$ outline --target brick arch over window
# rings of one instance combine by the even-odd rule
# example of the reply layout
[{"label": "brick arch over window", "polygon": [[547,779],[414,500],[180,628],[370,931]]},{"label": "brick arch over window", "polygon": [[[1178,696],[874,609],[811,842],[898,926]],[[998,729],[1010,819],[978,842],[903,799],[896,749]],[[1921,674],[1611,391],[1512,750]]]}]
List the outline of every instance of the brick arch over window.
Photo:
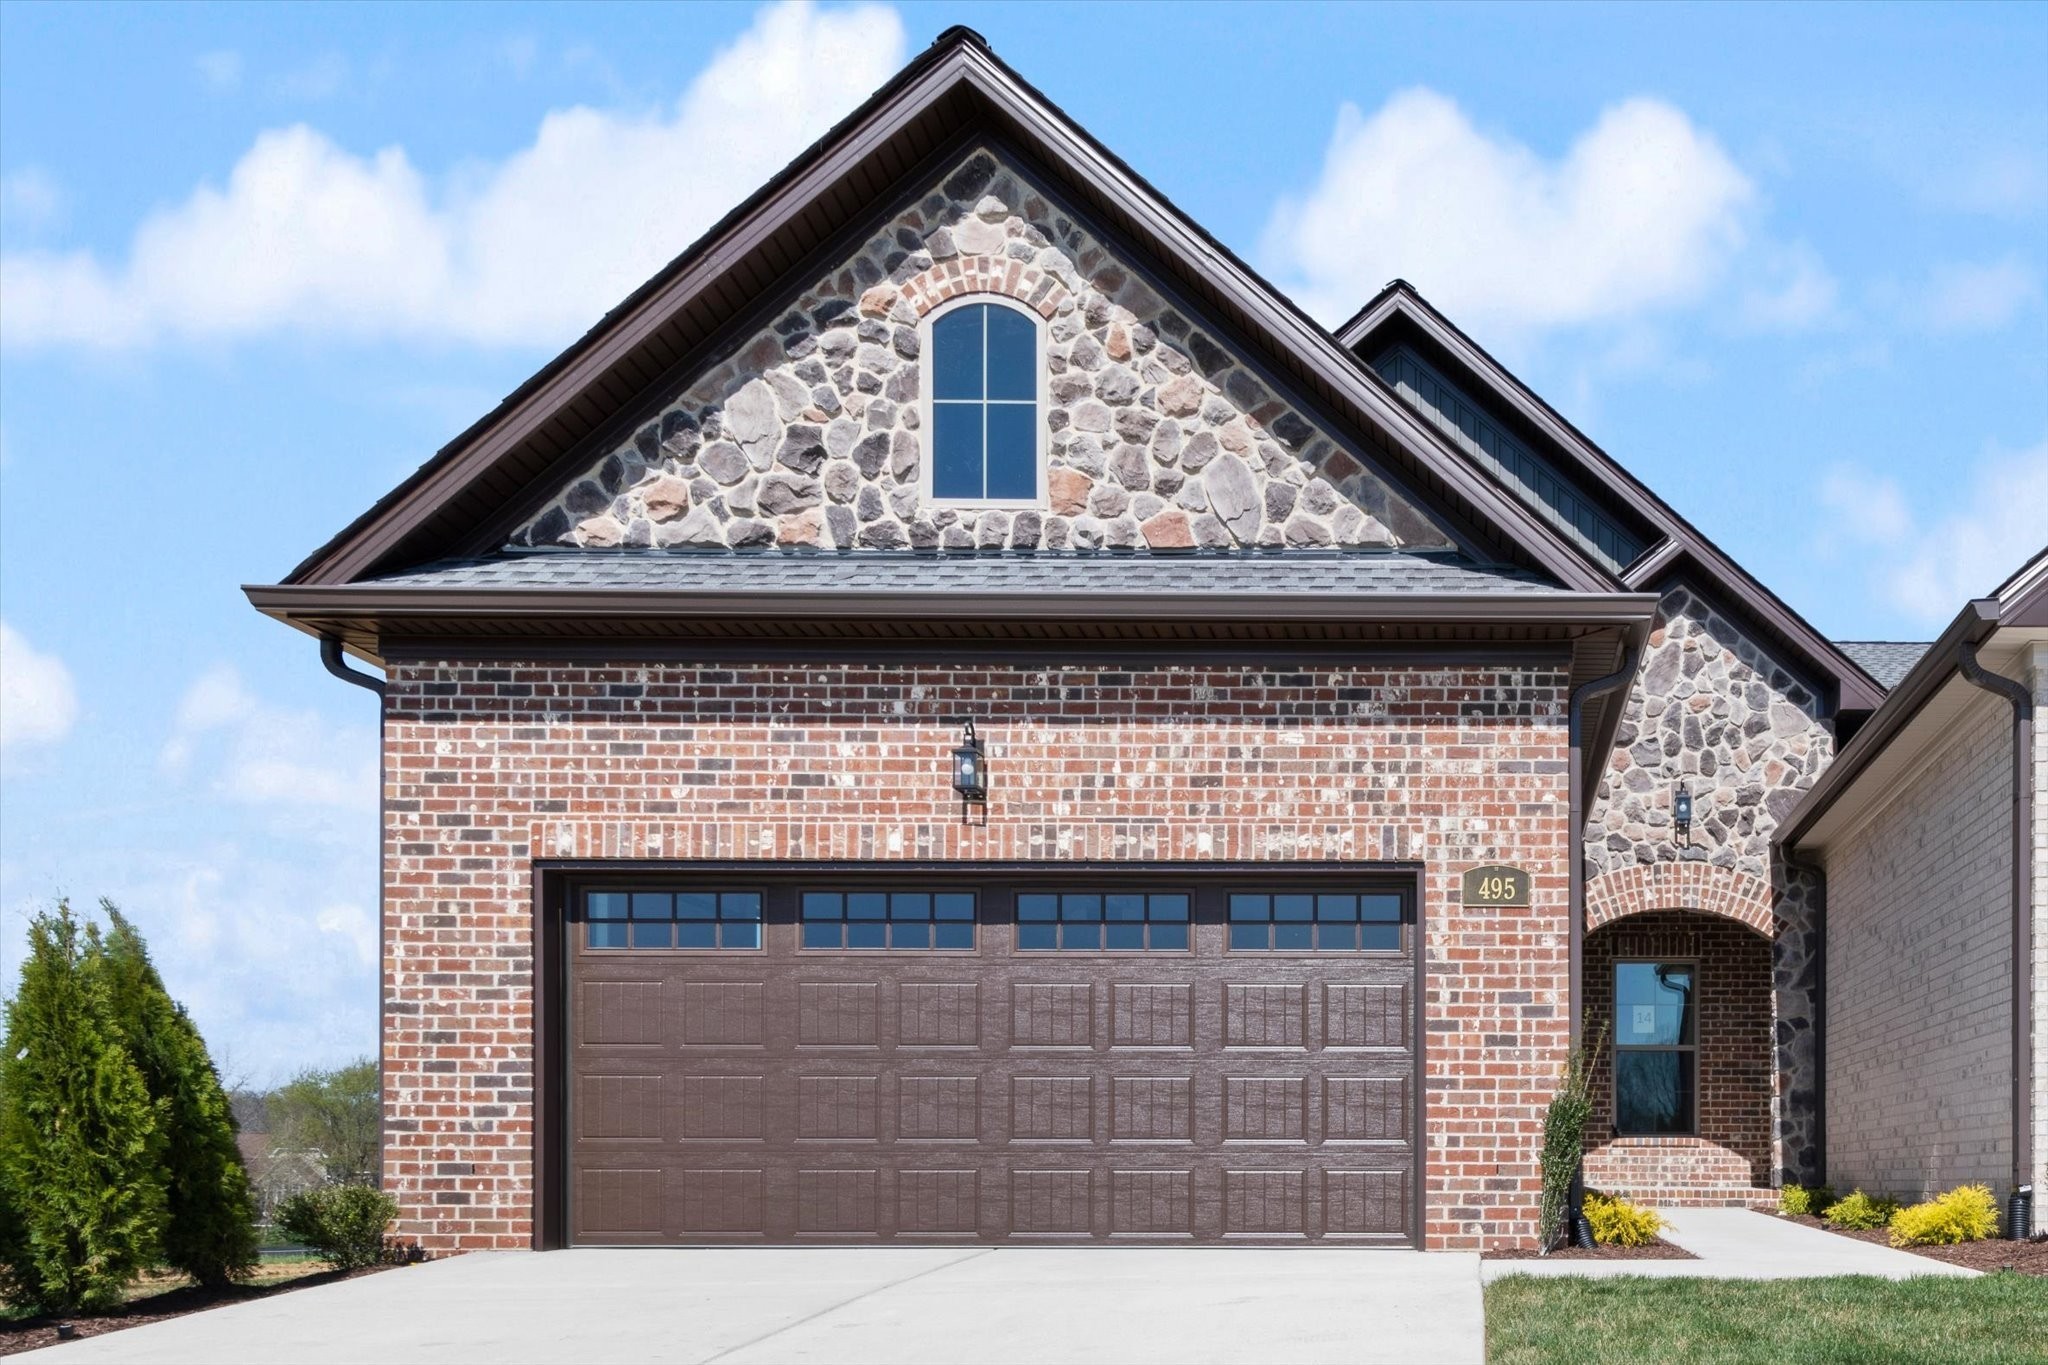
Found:
[{"label": "brick arch over window", "polygon": [[1039,267],[1003,256],[961,255],[942,261],[896,285],[883,283],[866,292],[861,301],[862,312],[886,317],[898,295],[921,317],[945,301],[968,294],[995,294],[1018,301],[1050,321],[1070,293],[1064,285]]},{"label": "brick arch over window", "polygon": [[1592,878],[1585,887],[1586,931],[1628,916],[1675,909],[1734,919],[1767,939],[1775,937],[1774,892],[1770,882],[1752,875],[1698,861],[1653,863],[1622,868]]}]

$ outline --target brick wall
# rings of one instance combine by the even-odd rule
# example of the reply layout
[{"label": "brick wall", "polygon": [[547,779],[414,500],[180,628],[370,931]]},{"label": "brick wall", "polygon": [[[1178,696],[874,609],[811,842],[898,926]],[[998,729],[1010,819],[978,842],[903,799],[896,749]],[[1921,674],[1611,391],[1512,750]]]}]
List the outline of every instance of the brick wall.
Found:
[{"label": "brick wall", "polygon": [[[1586,1183],[1599,1190],[1663,1204],[1745,1204],[1772,1201],[1773,1155],[1771,1101],[1776,1080],[1772,1060],[1772,942],[1751,929],[1726,918],[1680,912],[1637,914],[1591,933],[1586,941],[1584,964],[1586,1037],[1606,1039],[1592,1069],[1594,1118],[1588,1134]],[[1660,1138],[1613,1136],[1613,964],[1630,959],[1696,962],[1696,1136]]]},{"label": "brick wall", "polygon": [[1836,1186],[1915,1196],[1980,1179],[2002,1190],[2010,1180],[2010,709],[2002,700],[1979,693],[1922,765],[1897,784],[1885,805],[1828,851],[1827,1136],[1829,1177]]},{"label": "brick wall", "polygon": [[[439,1251],[526,1246],[531,1233],[531,867],[538,858],[1413,860],[1425,864],[1427,1243],[1437,1249],[1526,1244],[1533,1239],[1541,1113],[1552,1091],[1566,1032],[1566,682],[1561,670],[1486,669],[900,666],[878,664],[588,667],[455,663],[394,665],[386,711],[386,1185],[402,1205],[401,1233]],[[963,715],[975,716],[989,747],[992,787],[986,827],[961,825],[941,765]],[[1462,868],[1495,859],[1535,871],[1533,909],[1468,911],[1455,905]]]}]

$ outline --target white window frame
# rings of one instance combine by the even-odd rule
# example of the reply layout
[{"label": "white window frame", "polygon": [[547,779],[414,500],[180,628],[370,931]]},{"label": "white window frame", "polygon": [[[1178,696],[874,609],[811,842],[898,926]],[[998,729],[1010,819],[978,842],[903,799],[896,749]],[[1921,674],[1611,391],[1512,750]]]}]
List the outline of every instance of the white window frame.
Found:
[{"label": "white window frame", "polygon": [[[1047,357],[1048,329],[1044,317],[1035,309],[1007,294],[984,291],[957,296],[930,310],[919,322],[921,379],[919,406],[921,453],[919,483],[920,500],[925,506],[962,509],[1045,509],[1049,504],[1048,484],[1050,399]],[[1031,321],[1035,338],[1036,400],[1038,420],[1035,426],[1035,492],[1029,499],[939,498],[932,491],[936,457],[934,411],[934,326],[943,316],[959,308],[989,304],[1006,307]]]}]

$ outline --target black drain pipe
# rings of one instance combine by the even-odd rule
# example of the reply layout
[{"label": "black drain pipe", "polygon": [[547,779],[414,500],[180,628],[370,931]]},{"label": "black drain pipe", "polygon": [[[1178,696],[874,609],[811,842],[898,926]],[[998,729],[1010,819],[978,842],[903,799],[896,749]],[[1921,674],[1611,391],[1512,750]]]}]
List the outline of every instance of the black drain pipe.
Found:
[{"label": "black drain pipe", "polygon": [[320,657],[323,665],[330,674],[344,681],[374,692],[381,698],[387,693],[387,681],[350,668],[345,661],[342,644],[338,637],[322,636],[320,640]]},{"label": "black drain pipe", "polygon": [[2032,799],[2033,697],[2027,685],[1985,668],[1979,660],[1976,645],[1966,640],[1957,647],[1957,665],[1964,678],[1976,687],[2005,698],[2012,708],[2011,880],[2012,1028],[2011,1096],[2013,1124],[2013,1206],[2008,1221],[2008,1235],[2014,1233],[2022,1203],[2031,1222],[2032,1146],[2032,855]]}]

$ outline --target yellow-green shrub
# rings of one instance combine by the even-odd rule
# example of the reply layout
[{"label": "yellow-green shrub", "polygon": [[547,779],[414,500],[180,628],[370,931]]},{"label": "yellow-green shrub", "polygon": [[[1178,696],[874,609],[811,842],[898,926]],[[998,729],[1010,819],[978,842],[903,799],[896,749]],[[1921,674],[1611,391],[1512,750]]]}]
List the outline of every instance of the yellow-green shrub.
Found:
[{"label": "yellow-green shrub", "polygon": [[1653,1210],[1633,1204],[1624,1199],[1588,1191],[1584,1196],[1583,1211],[1592,1228],[1595,1240],[1600,1244],[1632,1247],[1644,1245],[1652,1241],[1662,1228],[1661,1219]]},{"label": "yellow-green shrub", "polygon": [[1825,1207],[1821,1217],[1834,1226],[1855,1230],[1868,1230],[1885,1226],[1899,1207],[1896,1200],[1885,1197],[1872,1197],[1857,1189],[1848,1196]]},{"label": "yellow-green shrub", "polygon": [[1788,1184],[1782,1187],[1779,1208],[1779,1213],[1794,1216],[1815,1215],[1836,1202],[1834,1191],[1828,1185],[1808,1187],[1795,1184]]},{"label": "yellow-green shrub", "polygon": [[1944,1245],[1983,1239],[1994,1235],[1998,1227],[1997,1207],[1990,1190],[1981,1183],[1956,1187],[1928,1201],[1898,1210],[1890,1220],[1890,1240],[1893,1246]]}]

